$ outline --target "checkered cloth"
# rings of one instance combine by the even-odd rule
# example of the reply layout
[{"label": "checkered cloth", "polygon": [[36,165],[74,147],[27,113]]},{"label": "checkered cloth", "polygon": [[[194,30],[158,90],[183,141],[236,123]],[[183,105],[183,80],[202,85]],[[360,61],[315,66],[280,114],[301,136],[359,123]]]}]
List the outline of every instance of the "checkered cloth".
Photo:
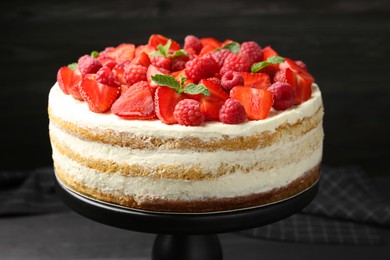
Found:
[{"label": "checkered cloth", "polygon": [[310,243],[327,243],[361,245],[374,245],[383,242],[377,230],[379,227],[390,228],[390,201],[384,199],[377,191],[370,178],[359,167],[330,168],[324,166],[321,170],[321,178],[319,191],[315,199],[303,211],[281,221],[269,225],[239,232],[244,235],[259,238]]}]

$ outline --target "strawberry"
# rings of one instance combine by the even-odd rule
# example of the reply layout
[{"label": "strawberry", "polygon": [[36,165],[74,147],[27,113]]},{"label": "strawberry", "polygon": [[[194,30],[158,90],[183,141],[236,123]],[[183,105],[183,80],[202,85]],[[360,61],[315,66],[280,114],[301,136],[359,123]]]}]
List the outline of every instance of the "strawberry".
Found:
[{"label": "strawberry", "polygon": [[66,66],[62,66],[59,70],[57,74],[57,81],[59,86],[64,93],[68,95],[72,95],[75,99],[82,100],[84,100],[83,99],[79,92],[79,85],[81,81],[81,75],[78,69],[74,70]]},{"label": "strawberry", "polygon": [[153,87],[157,87],[158,85],[154,82],[152,80],[151,76],[153,76],[157,74],[169,74],[169,71],[166,71],[160,68],[158,68],[152,65],[150,65],[147,70],[147,75],[146,73],[147,80],[149,84],[149,86]]},{"label": "strawberry", "polygon": [[201,42],[203,46],[207,46],[208,45],[214,48],[215,49],[222,47],[222,43],[216,39],[212,37],[204,37],[206,38],[201,38],[200,41]]},{"label": "strawberry", "polygon": [[311,97],[311,87],[315,80],[313,76],[303,68],[298,65],[291,59],[285,57],[285,61],[278,66],[282,69],[286,69],[286,78],[288,83],[294,88],[295,92],[295,104],[298,105],[307,100]]},{"label": "strawberry", "polygon": [[206,120],[218,120],[219,116],[219,110],[223,105],[225,101],[230,97],[222,88],[222,87],[213,80],[206,79],[202,79],[199,83],[205,85],[210,92],[210,96],[198,95],[190,95],[195,99],[199,101],[201,110],[204,115]]},{"label": "strawberry", "polygon": [[243,86],[235,86],[230,92],[230,97],[237,100],[244,106],[247,116],[249,120],[261,120],[267,118],[269,114],[271,108],[273,104],[273,94],[265,89],[260,89]]},{"label": "strawberry", "polygon": [[250,87],[261,89],[267,89],[270,85],[271,87],[271,83],[269,75],[264,73],[257,73],[241,72],[242,77],[244,82],[244,85]]},{"label": "strawberry", "polygon": [[87,103],[89,108],[92,112],[101,113],[107,112],[111,107],[114,101],[118,98],[120,90],[119,87],[110,86],[100,83],[96,80],[94,75],[88,74],[89,76],[83,79],[79,87],[79,90],[81,95]]},{"label": "strawberry", "polygon": [[157,50],[157,48],[152,46],[148,44],[144,45],[138,45],[135,49],[135,57],[139,56],[142,52],[144,52],[148,55],[152,52]]},{"label": "strawberry", "polygon": [[132,61],[132,64],[141,65],[147,68],[151,63],[149,56],[144,52],[142,52],[136,56]]},{"label": "strawberry", "polygon": [[109,47],[104,50],[105,51],[100,52],[99,56],[101,59],[106,58],[111,58],[115,60],[118,64],[120,64],[126,61],[132,61],[135,56],[135,44],[124,43],[122,44],[121,44],[116,47]]},{"label": "strawberry", "polygon": [[172,124],[176,123],[176,120],[174,116],[175,105],[186,97],[178,93],[173,89],[168,87],[163,86],[159,86],[156,90],[154,98],[155,108],[157,117],[163,122],[167,124]]},{"label": "strawberry", "polygon": [[278,56],[279,56],[277,52],[270,46],[267,46],[262,49],[263,53],[263,57],[262,59],[263,61],[267,60],[269,57]]},{"label": "strawberry", "polygon": [[156,115],[155,112],[153,99],[152,94],[146,81],[140,81],[133,85],[125,92],[118,98],[112,106],[112,113],[122,118],[127,119],[138,119],[143,120],[154,119]]},{"label": "strawberry", "polygon": [[[161,44],[162,46],[166,45],[166,44],[170,39],[162,35],[158,34],[152,34],[149,39],[148,44],[153,47],[156,48]],[[174,51],[180,50],[181,48],[180,44],[175,41],[171,39],[171,44],[170,49]]]}]

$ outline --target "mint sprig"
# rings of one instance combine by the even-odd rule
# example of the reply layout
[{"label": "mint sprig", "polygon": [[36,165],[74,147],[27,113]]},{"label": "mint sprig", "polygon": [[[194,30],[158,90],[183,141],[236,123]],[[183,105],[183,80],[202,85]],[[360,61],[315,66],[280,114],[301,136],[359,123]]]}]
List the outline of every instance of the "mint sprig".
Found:
[{"label": "mint sprig", "polygon": [[188,53],[183,49],[178,50],[173,53],[174,54],[169,54],[169,51],[172,43],[169,39],[165,45],[159,44],[157,47],[158,50],[150,53],[151,56],[163,56],[169,58],[177,57],[182,56],[188,56]]},{"label": "mint sprig", "polygon": [[97,51],[92,51],[90,55],[92,58],[97,58],[99,56],[99,52]]},{"label": "mint sprig", "polygon": [[190,83],[184,86],[183,86],[186,79],[186,78],[181,76],[180,79],[180,83],[176,81],[177,80],[173,77],[169,75],[160,74],[156,74],[152,76],[151,75],[152,80],[157,84],[161,86],[165,86],[174,89],[177,93],[181,94],[183,93],[195,95],[196,94],[202,94],[206,96],[210,96],[210,92],[205,85],[201,84],[198,84]]},{"label": "mint sprig", "polygon": [[220,49],[227,49],[233,53],[237,54],[240,51],[240,47],[239,43],[238,43],[234,41],[231,42],[226,44]]},{"label": "mint sprig", "polygon": [[76,62],[70,64],[69,63],[67,67],[73,70],[76,70],[78,67],[78,63]]},{"label": "mint sprig", "polygon": [[270,57],[265,61],[260,62],[256,63],[251,66],[251,72],[254,73],[255,73],[264,68],[272,64],[279,64],[285,61],[285,60],[283,57],[279,56],[274,56]]}]

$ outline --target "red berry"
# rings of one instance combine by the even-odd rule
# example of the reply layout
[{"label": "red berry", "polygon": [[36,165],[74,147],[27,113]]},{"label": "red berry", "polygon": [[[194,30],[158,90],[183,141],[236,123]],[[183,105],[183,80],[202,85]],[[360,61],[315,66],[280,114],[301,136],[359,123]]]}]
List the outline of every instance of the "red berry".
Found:
[{"label": "red berry", "polygon": [[230,53],[226,58],[220,72],[222,75],[228,71],[230,70],[240,72],[244,71],[245,72],[249,72],[250,70],[251,65],[247,57],[246,56],[232,53]]},{"label": "red berry", "polygon": [[203,55],[205,56],[195,58],[187,62],[186,65],[185,71],[188,78],[192,80],[196,83],[200,81],[200,80],[204,78],[213,77],[219,70],[219,66],[212,56],[209,54]]},{"label": "red berry", "polygon": [[135,53],[135,45],[133,44],[124,43],[122,44],[121,44],[116,47],[109,47],[107,48],[103,51],[99,53],[99,59],[102,58],[109,58],[113,59],[119,64],[121,64],[126,61],[130,61],[134,59]]},{"label": "red berry", "polygon": [[158,87],[155,93],[154,97],[154,101],[156,113],[157,116],[163,123],[168,124],[173,124],[177,122],[174,116],[175,106],[176,108],[177,103],[184,99],[184,96],[178,93],[173,89],[168,87],[160,86],[162,87]]},{"label": "red berry", "polygon": [[244,83],[243,77],[242,77],[240,72],[233,71],[229,71],[224,74],[223,75],[221,79],[221,85],[224,90],[228,92],[234,87],[238,85],[243,85]]},{"label": "red berry", "polygon": [[149,39],[148,41],[148,45],[153,46],[151,47],[157,48],[160,43],[163,47],[170,39],[171,41],[170,51],[171,50],[176,51],[181,49],[181,48],[180,44],[175,41],[164,36],[159,34],[152,34]]},{"label": "red berry", "polygon": [[286,73],[286,69],[281,69],[279,70],[275,73],[275,74],[273,78],[273,82],[275,83],[276,82],[282,82],[287,83]]},{"label": "red berry", "polygon": [[145,81],[148,79],[146,78],[147,72],[147,68],[141,65],[131,64],[130,64],[125,68],[124,72],[124,76],[126,80],[128,85],[132,85],[140,81]]},{"label": "red berry", "polygon": [[75,99],[82,100],[84,100],[83,99],[79,92],[79,85],[81,81],[81,75],[77,68],[75,71],[66,66],[60,68],[57,74],[57,81],[59,86],[64,93],[72,95]]},{"label": "red berry", "polygon": [[135,57],[132,61],[133,64],[141,65],[145,67],[148,67],[151,63],[149,56],[144,52],[141,52],[140,54]]},{"label": "red berry", "polygon": [[106,66],[103,67],[99,69],[99,70],[96,74],[96,81],[97,81],[103,84],[116,87],[120,86],[121,83],[117,78],[110,68]]},{"label": "red berry", "polygon": [[307,71],[307,66],[304,62],[300,60],[296,60],[295,63],[303,69]]},{"label": "red berry", "polygon": [[127,119],[137,119],[146,120],[155,118],[156,114],[155,114],[153,97],[148,84],[146,81],[140,81],[133,85],[116,100],[111,109],[114,114],[120,117]]},{"label": "red berry", "polygon": [[251,64],[261,61],[263,58],[263,51],[261,47],[255,42],[254,41],[250,41],[248,42],[243,42],[240,47],[240,52],[238,52],[242,55],[246,55],[248,57],[249,61],[250,65]]},{"label": "red berry", "polygon": [[244,85],[250,87],[261,89],[267,89],[271,84],[270,78],[268,74],[262,73],[257,73],[241,72],[242,78],[243,76]]},{"label": "red berry", "polygon": [[168,58],[164,56],[151,56],[150,59],[151,64],[159,68],[165,69],[166,70],[170,70],[171,68],[171,60]]},{"label": "red berry", "polygon": [[232,52],[227,49],[220,49],[215,51],[211,54],[216,61],[218,63],[220,67],[222,67],[227,56],[232,53]]},{"label": "red berry", "polygon": [[198,101],[191,99],[185,99],[181,101],[175,106],[174,115],[175,118],[180,125],[189,126],[197,126],[203,123],[204,121],[204,117],[200,109],[200,105]]},{"label": "red berry", "polygon": [[220,122],[227,124],[239,124],[245,121],[246,121],[247,117],[244,106],[238,101],[234,99],[230,98],[226,100],[224,104],[221,108],[219,112],[219,118]]},{"label": "red berry", "polygon": [[198,54],[199,54],[203,46],[201,41],[200,40],[200,39],[195,36],[191,35],[189,35],[185,37],[184,42],[184,48],[185,50],[189,49],[193,49],[197,55]]},{"label": "red berry", "polygon": [[78,68],[80,72],[83,76],[87,74],[89,74],[96,73],[102,66],[99,60],[90,56],[91,55],[84,55],[78,59]]},{"label": "red berry", "polygon": [[275,110],[285,110],[293,106],[295,102],[295,93],[293,88],[290,84],[281,82],[276,82],[269,87],[268,90],[269,91],[273,93],[273,97],[274,101],[273,106]]}]

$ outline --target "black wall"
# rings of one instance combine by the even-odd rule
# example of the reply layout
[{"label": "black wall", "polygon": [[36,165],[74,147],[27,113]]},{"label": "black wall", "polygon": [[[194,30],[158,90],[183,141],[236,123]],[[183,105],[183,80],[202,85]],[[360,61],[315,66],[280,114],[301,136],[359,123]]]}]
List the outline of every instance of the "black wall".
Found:
[{"label": "black wall", "polygon": [[389,157],[390,137],[390,85],[389,81],[390,71],[390,5],[388,0],[326,0],[317,1],[303,0],[294,1],[280,0],[269,1],[253,0],[227,1],[200,0],[194,1],[155,0],[133,1],[118,0],[112,1],[46,1],[9,1],[0,3],[0,121],[1,159],[0,170],[13,169],[30,169],[51,164],[51,153],[48,135],[47,102],[48,91],[55,81],[56,73],[59,67],[74,61],[81,55],[124,42],[145,43],[151,33],[161,33],[180,41],[188,34],[217,37],[221,40],[228,38],[238,41],[255,40],[263,46],[271,45],[283,56],[304,60],[321,88],[325,105],[325,131],[324,164],[335,165],[359,164],[371,175],[390,174]]}]

